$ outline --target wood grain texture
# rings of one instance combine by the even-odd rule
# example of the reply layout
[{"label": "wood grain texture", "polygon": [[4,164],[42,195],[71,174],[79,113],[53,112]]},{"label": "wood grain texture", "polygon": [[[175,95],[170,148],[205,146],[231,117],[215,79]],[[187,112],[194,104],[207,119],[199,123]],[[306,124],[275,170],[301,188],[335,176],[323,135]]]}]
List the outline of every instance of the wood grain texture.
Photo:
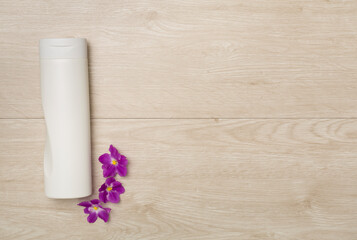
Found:
[{"label": "wood grain texture", "polygon": [[89,41],[92,109],[92,117],[97,118],[312,118],[346,118],[357,117],[357,44],[357,1],[295,0],[248,1],[234,0],[156,1],[152,0],[118,1],[20,1],[0,0],[0,118],[42,118],[39,83],[38,41],[42,38],[69,36],[85,37]]},{"label": "wood grain texture", "polygon": [[43,192],[43,146],[45,133],[44,120],[0,120],[0,227],[1,239],[179,239],[256,239],[355,240],[357,236],[357,161],[357,120],[171,120],[93,120],[93,149],[94,189],[98,188],[102,181],[100,165],[95,159],[106,150],[109,144],[114,143],[129,159],[129,175],[122,180],[126,190],[119,205],[110,205],[113,209],[109,225],[99,222],[91,225],[87,223],[80,207],[75,206],[79,200],[62,201],[47,199]]},{"label": "wood grain texture", "polygon": [[[105,239],[221,240],[236,239],[259,240],[357,240],[357,235],[357,14],[357,1],[317,0],[200,0],[64,1],[20,1],[0,0],[0,239],[10,240]],[[91,94],[93,186],[95,192],[102,182],[101,169],[96,159],[113,142],[129,159],[129,176],[122,180],[126,190],[119,205],[110,205],[113,209],[109,223],[87,224],[81,208],[75,205],[81,200],[53,200],[45,197],[43,189],[43,152],[45,137],[45,124],[41,107],[39,73],[38,39],[52,37],[83,37],[88,39]]]}]

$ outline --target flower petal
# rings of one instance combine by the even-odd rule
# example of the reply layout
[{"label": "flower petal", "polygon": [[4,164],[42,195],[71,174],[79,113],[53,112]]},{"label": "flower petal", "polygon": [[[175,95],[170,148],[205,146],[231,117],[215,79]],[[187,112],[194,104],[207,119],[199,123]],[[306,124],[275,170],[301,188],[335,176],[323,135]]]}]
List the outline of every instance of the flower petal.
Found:
[{"label": "flower petal", "polygon": [[109,214],[110,210],[109,212],[104,209],[101,210],[101,212],[100,210],[98,214],[99,218],[100,218],[104,220],[104,222],[107,222],[109,218]]},{"label": "flower petal", "polygon": [[111,154],[111,156],[117,160],[119,160],[121,155],[120,154],[116,148],[112,145],[110,145],[109,150]]},{"label": "flower petal", "polygon": [[104,183],[105,184],[102,184],[100,188],[97,190],[100,192],[105,191],[107,187],[108,186]]},{"label": "flower petal", "polygon": [[126,166],[128,163],[128,161],[126,157],[127,156],[121,155],[120,160],[118,162],[119,164],[124,165]]},{"label": "flower petal", "polygon": [[127,170],[126,166],[124,166],[119,164],[117,165],[116,166],[116,171],[119,175],[123,177],[127,175]]},{"label": "flower petal", "polygon": [[85,202],[82,202],[76,205],[80,206],[87,207],[89,207],[93,205],[89,202],[87,201],[83,201]]},{"label": "flower petal", "polygon": [[88,207],[86,207],[85,209],[84,207],[84,212],[85,214],[89,214],[90,212]]},{"label": "flower petal", "polygon": [[99,204],[101,202],[97,199],[94,199],[90,201],[92,204]]},{"label": "flower petal", "polygon": [[97,219],[97,213],[96,212],[92,212],[92,214],[91,212],[87,218],[87,221],[90,223],[94,223]]},{"label": "flower petal", "polygon": [[112,184],[112,191],[116,191],[120,194],[124,193],[125,191],[125,189],[120,182],[116,182]]},{"label": "flower petal", "polygon": [[114,177],[109,177],[111,178],[107,178],[105,182],[105,184],[109,186],[110,184],[116,181]]},{"label": "flower petal", "polygon": [[103,164],[107,164],[111,163],[111,157],[108,153],[104,153],[106,154],[103,154],[100,156],[98,160]]},{"label": "flower petal", "polygon": [[102,166],[103,172],[103,177],[110,177],[115,176],[116,173],[115,166],[111,164],[107,164],[109,165],[104,165]]},{"label": "flower petal", "polygon": [[107,201],[107,194],[109,194],[105,191],[99,193],[99,198],[101,202],[106,203]]},{"label": "flower petal", "polygon": [[116,203],[118,203],[120,200],[119,193],[115,191],[109,191],[108,196],[108,198],[107,196],[109,202]]}]

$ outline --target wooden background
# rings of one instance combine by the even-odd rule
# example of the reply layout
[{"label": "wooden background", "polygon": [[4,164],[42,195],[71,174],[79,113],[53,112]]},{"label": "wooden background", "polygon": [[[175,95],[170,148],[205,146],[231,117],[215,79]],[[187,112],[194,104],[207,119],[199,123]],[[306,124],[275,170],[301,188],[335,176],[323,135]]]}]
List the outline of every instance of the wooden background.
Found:
[{"label": "wooden background", "polygon": [[[31,1],[0,0],[0,239],[166,239],[205,240],[216,239],[357,240],[357,0],[173,0]],[[98,221],[94,224],[88,224],[81,208],[75,205],[82,200],[52,200],[45,197],[43,187],[43,155],[45,128],[40,97],[38,39],[52,37],[83,37],[88,39],[91,95],[93,181],[95,192],[103,180],[97,157],[113,144],[129,158],[129,176],[122,180],[126,190],[119,205],[109,205],[113,210],[109,224]]]}]

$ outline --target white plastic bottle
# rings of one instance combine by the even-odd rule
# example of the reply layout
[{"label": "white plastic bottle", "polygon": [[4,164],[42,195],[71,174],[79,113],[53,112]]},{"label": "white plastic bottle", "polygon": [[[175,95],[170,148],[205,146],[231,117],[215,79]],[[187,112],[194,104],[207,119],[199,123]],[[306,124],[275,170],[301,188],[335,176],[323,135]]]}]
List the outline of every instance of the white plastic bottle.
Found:
[{"label": "white plastic bottle", "polygon": [[48,198],[79,198],[91,195],[92,190],[91,175],[91,150],[90,127],[89,89],[88,76],[87,45],[85,39],[81,38],[62,38],[58,39],[40,39],[40,58],[41,86],[42,102],[47,132],[47,138],[45,146],[44,161],[44,169],[45,191]]}]

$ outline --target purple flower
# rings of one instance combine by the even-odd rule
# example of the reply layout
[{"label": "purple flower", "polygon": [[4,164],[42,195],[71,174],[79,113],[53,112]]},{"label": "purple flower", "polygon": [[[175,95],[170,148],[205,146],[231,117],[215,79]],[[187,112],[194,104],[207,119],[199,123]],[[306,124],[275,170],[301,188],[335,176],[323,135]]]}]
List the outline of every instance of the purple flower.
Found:
[{"label": "purple flower", "polygon": [[116,148],[112,145],[110,145],[109,152],[110,150],[110,154],[106,153],[100,156],[98,160],[102,163],[103,175],[105,177],[114,177],[117,173],[122,177],[126,176],[127,172],[127,168],[126,166],[128,162],[126,157],[125,156],[120,154]]},{"label": "purple flower", "polygon": [[124,193],[125,191],[124,187],[122,185],[119,181],[116,181],[114,177],[109,177],[111,178],[107,178],[105,182],[99,189],[99,197],[100,201],[104,202],[104,203],[108,202],[117,203],[120,201],[120,194]]},{"label": "purple flower", "polygon": [[78,204],[80,206],[81,206],[85,207],[84,212],[85,213],[90,215],[87,217],[87,221],[90,223],[94,223],[97,219],[98,217],[104,220],[104,222],[107,222],[109,217],[109,214],[111,210],[110,208],[103,208],[99,203],[101,202],[97,199],[94,199],[90,201],[85,201]]}]

